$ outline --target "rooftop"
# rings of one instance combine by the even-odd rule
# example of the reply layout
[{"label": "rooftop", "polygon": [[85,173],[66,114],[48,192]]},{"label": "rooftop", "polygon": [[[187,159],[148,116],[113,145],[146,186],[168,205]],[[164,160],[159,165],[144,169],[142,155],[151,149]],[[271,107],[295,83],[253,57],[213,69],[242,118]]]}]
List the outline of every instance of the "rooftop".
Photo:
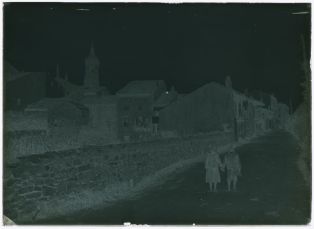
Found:
[{"label": "rooftop", "polygon": [[116,94],[119,96],[149,96],[154,94],[155,90],[159,88],[160,86],[165,85],[163,80],[138,80],[137,81],[133,81],[129,82],[126,86],[119,90]]},{"label": "rooftop", "polygon": [[4,80],[7,82],[13,81],[23,77],[25,76],[32,75],[35,73],[38,74],[38,73],[42,73],[44,72],[40,72],[20,71],[16,68],[10,63],[6,61],[4,61],[3,66],[4,70],[3,74],[4,76]]},{"label": "rooftop", "polygon": [[44,98],[36,102],[31,104],[25,108],[25,111],[46,111],[59,104],[63,102],[65,102],[69,100],[65,98]]},{"label": "rooftop", "polygon": [[113,95],[98,96],[96,95],[94,96],[85,96],[82,100],[81,102],[84,104],[100,104],[113,105],[115,104],[117,100],[117,96]]},{"label": "rooftop", "polygon": [[162,93],[155,103],[154,104],[155,107],[164,107],[173,102],[178,96],[178,94],[174,91],[167,91],[163,93]]}]

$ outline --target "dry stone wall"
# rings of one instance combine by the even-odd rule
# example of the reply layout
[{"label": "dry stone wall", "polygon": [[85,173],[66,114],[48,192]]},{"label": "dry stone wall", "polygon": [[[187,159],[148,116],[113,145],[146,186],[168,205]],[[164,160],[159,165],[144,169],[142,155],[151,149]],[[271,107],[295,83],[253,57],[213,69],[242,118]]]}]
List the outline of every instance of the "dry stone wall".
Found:
[{"label": "dry stone wall", "polygon": [[[82,147],[78,149],[53,152],[47,152],[43,154],[23,157],[13,164],[6,164],[4,172],[4,214],[16,222],[29,222],[36,220],[37,214],[43,214],[41,207],[44,203],[53,206],[53,201],[64,198],[68,195],[74,196],[84,190],[95,191],[103,190],[110,186],[118,184],[128,184],[131,186],[135,186],[143,179],[181,160],[191,159],[205,153],[208,146],[213,144],[222,145],[233,142],[233,133],[213,133],[198,136],[172,139],[165,139],[152,142],[99,146]],[[81,209],[73,209],[75,211]]]}]

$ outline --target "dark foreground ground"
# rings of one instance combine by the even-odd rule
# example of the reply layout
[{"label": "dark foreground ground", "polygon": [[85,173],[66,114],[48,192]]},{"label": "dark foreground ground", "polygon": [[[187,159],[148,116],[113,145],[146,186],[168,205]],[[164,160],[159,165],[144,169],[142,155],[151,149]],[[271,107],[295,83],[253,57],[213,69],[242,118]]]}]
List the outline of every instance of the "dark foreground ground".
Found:
[{"label": "dark foreground ground", "polygon": [[305,183],[297,167],[297,159],[300,152],[294,139],[288,134],[284,132],[274,132],[265,136],[257,138],[250,143],[237,148],[242,164],[242,174],[238,186],[238,191],[232,193],[226,192],[225,174],[222,174],[222,182],[217,193],[208,193],[208,187],[205,183],[205,172],[203,164],[196,164],[188,169],[175,174],[160,186],[149,189],[136,199],[120,201],[111,206],[95,210],[83,211],[78,214],[36,223],[43,224],[121,224],[126,221],[135,224],[252,224],[304,224],[309,221],[311,201],[310,188]]}]

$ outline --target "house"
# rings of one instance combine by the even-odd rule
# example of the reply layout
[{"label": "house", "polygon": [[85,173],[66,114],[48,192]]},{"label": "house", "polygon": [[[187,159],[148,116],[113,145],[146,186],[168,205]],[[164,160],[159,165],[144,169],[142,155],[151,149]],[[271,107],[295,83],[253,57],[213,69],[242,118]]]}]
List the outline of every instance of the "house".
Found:
[{"label": "house", "polygon": [[266,116],[265,112],[268,110],[263,107],[265,107],[264,103],[258,100],[256,100],[250,96],[248,99],[251,109],[250,117],[248,125],[249,125],[249,134],[253,135],[263,133],[266,129],[266,124],[265,119],[266,121]]},{"label": "house", "polygon": [[27,106],[24,111],[24,115],[35,115],[40,116],[46,119],[48,124],[50,134],[59,134],[64,131],[82,125],[86,124],[88,120],[89,112],[87,108],[81,104],[73,101],[66,98],[43,98],[43,99]]},{"label": "house", "polygon": [[61,77],[57,68],[57,75],[55,79],[65,92],[65,99],[77,103],[88,110],[87,120],[78,132],[79,132],[79,141],[84,145],[92,145],[96,144],[101,145],[110,144],[117,141],[117,101],[116,96],[110,94],[105,86],[100,85],[99,79],[100,75],[99,72],[100,62],[97,57],[94,50],[93,44],[92,44],[88,55],[85,59],[85,68],[84,85],[76,85],[70,82],[67,77],[63,78]]},{"label": "house", "polygon": [[258,110],[260,114],[259,115],[263,117],[263,121],[264,123],[263,125],[265,130],[269,130],[275,128],[276,121],[277,117],[276,118],[277,108],[277,99],[272,95],[259,91],[254,91],[249,94],[254,98],[254,99],[263,103],[264,105],[263,107],[258,109]]},{"label": "house", "polygon": [[278,106],[278,128],[280,129],[284,129],[286,126],[289,119],[289,108],[286,104],[282,103],[279,102],[277,106]]},{"label": "house", "polygon": [[235,103],[237,104],[236,108],[237,130],[239,133],[239,137],[245,137],[264,132],[278,127],[278,102],[275,96],[259,91],[253,91],[246,94],[246,95],[235,91]]},{"label": "house", "polygon": [[129,82],[126,86],[119,90],[116,94],[118,98],[118,120],[119,138],[125,141],[130,141],[142,139],[149,136],[151,134],[154,125],[158,125],[158,113],[156,110],[154,113],[154,104],[158,99],[166,90],[166,84],[161,80],[138,80]]},{"label": "house", "polygon": [[89,116],[89,111],[87,107],[82,104],[67,98],[45,98],[30,105],[23,111],[26,116],[30,114],[39,116],[40,114],[43,119],[47,120],[48,127],[47,136],[45,143],[49,148],[50,151],[63,150],[71,148],[76,148],[81,145],[80,136],[79,134],[82,128],[88,124]]},{"label": "house", "polygon": [[192,135],[202,133],[206,133],[214,131],[232,131],[234,123],[234,114],[232,97],[229,89],[222,85],[214,82],[207,84],[177,100],[161,110],[159,114],[160,122],[160,131],[172,131],[180,135]]},{"label": "house", "polygon": [[93,97],[91,96],[87,96],[81,100],[81,103],[89,109],[89,115],[87,124],[82,127],[80,131],[80,141],[85,145],[103,145],[117,143],[118,141],[118,127],[117,100],[117,96],[113,95],[109,96],[97,96]]},{"label": "house", "polygon": [[179,98],[179,95],[176,90],[175,90],[173,86],[170,91],[166,91],[161,94],[158,99],[154,102],[153,106],[153,110],[156,111],[158,111],[164,108],[170,104],[175,101]]},{"label": "house", "polygon": [[245,94],[235,90],[233,90],[233,94],[235,111],[235,130],[237,139],[240,138],[252,137],[254,135],[259,131],[261,131],[263,124],[259,122],[262,121],[258,119],[264,116],[261,113],[264,106],[263,102],[254,98],[247,92]]},{"label": "house", "polygon": [[46,73],[42,72],[24,72],[17,70],[14,66],[7,62],[4,62],[4,106],[5,110],[23,110],[26,106],[43,98],[46,96]]}]

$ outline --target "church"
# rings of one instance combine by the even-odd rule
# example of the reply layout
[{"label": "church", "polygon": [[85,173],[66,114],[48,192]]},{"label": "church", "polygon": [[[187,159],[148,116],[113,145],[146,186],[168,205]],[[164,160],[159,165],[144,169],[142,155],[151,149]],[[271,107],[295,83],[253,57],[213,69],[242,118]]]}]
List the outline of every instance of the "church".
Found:
[{"label": "church", "polygon": [[[67,74],[63,79],[60,75],[58,66],[56,73],[55,81],[62,89],[64,93],[64,97],[58,98],[45,98],[26,107],[25,113],[40,113],[47,119],[49,132],[52,138],[65,132],[72,135],[75,135],[75,139],[81,144],[88,145],[113,143],[117,143],[117,119],[116,108],[117,104],[115,96],[110,94],[106,87],[100,85],[99,80],[99,69],[100,63],[95,53],[93,44],[92,44],[88,55],[85,59],[85,68],[84,81],[83,85],[78,85],[71,83],[68,79]],[[72,111],[68,109],[72,107]]]},{"label": "church", "polygon": [[[165,82],[161,80],[138,80],[129,82],[114,95],[110,94],[106,87],[100,85],[100,70],[99,72],[100,62],[95,52],[93,43],[91,45],[89,53],[85,59],[85,66],[84,81],[83,85],[77,85],[70,82],[67,76],[61,77],[58,66],[53,83],[63,91],[63,97],[55,98],[44,98],[37,102],[29,105],[24,110],[26,114],[36,113],[36,117],[40,116],[47,121],[48,125],[47,131],[52,137],[67,134],[64,138],[71,138],[73,142],[78,142],[83,145],[96,145],[113,144],[132,141],[140,141],[149,138],[156,137],[158,123],[153,123],[153,116],[157,121],[158,110],[174,101],[176,97],[173,89],[169,94]],[[167,104],[160,103],[160,97],[167,98]]]},{"label": "church", "polygon": [[110,94],[105,86],[100,86],[99,73],[100,62],[95,53],[94,47],[92,43],[89,54],[85,60],[85,66],[84,83],[82,86],[78,86],[71,83],[66,79],[62,79],[61,77],[57,77],[57,81],[64,89],[66,97],[70,100],[75,101],[82,105],[88,109],[88,121],[81,128],[79,132],[79,138],[82,144],[87,145],[99,145],[111,143],[117,143],[118,139],[117,138],[118,133],[117,126],[117,100],[116,96]]},{"label": "church", "polygon": [[69,81],[67,75],[63,79],[60,75],[58,67],[57,68],[56,77],[55,79],[57,82],[63,89],[65,96],[74,100],[80,101],[86,97],[97,97],[102,96],[109,95],[109,92],[106,87],[100,86],[99,79],[100,72],[99,68],[100,66],[100,62],[95,53],[93,44],[92,42],[88,56],[85,59],[85,66],[84,81],[83,85],[76,85],[70,82]]},{"label": "church", "polygon": [[[130,81],[112,96],[105,86],[100,85],[100,63],[92,43],[89,52],[85,59],[84,85],[77,85],[70,82],[67,76],[61,77],[58,66],[53,84],[63,90],[63,97],[53,98],[46,97],[32,101],[19,115],[11,116],[6,113],[6,131],[14,133],[17,137],[9,146],[20,148],[9,150],[23,154],[28,152],[31,154],[49,151],[56,151],[77,148],[83,146],[94,145],[98,146],[118,143],[150,141],[156,139],[206,133],[214,131],[231,131],[235,125],[236,135],[240,138],[255,131],[255,126],[265,126],[269,119],[273,120],[274,115],[264,117],[264,113],[276,114],[276,119],[285,121],[287,116],[286,107],[281,106],[281,113],[277,115],[277,105],[272,105],[272,109],[265,108],[263,103],[252,99],[241,93],[233,91],[234,96],[230,97],[230,92],[227,85],[221,85],[213,82],[209,83],[186,95],[178,94],[174,87],[168,92],[166,83],[162,80],[138,80]],[[232,103],[236,104],[234,112]]]}]

